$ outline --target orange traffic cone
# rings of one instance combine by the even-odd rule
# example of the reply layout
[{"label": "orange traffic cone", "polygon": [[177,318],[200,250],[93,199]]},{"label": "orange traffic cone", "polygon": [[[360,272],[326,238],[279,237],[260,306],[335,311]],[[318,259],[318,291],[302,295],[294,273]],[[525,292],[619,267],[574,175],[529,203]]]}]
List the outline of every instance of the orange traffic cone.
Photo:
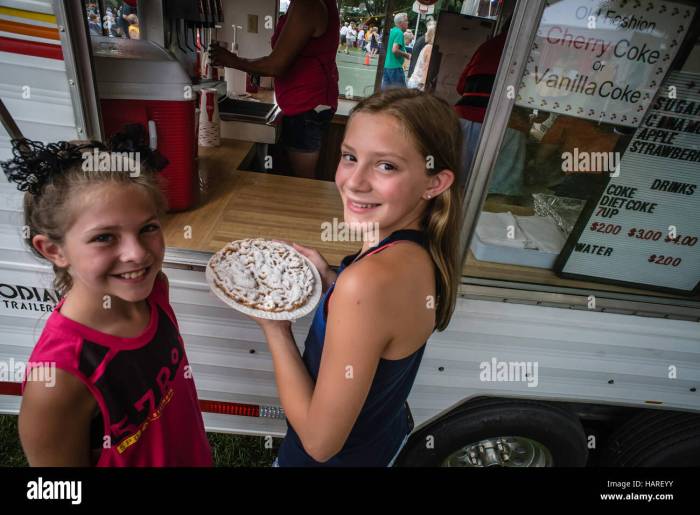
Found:
[{"label": "orange traffic cone", "polygon": [[369,53],[367,53],[365,54],[364,65],[370,65],[370,58]]}]

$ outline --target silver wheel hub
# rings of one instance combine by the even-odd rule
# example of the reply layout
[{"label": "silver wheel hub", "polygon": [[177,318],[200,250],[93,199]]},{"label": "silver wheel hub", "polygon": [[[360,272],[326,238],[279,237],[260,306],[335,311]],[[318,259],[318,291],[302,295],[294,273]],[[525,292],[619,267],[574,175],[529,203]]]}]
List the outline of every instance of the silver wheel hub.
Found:
[{"label": "silver wheel hub", "polygon": [[554,465],[551,454],[547,447],[540,443],[529,438],[517,436],[505,436],[486,439],[466,445],[449,455],[444,461],[442,466],[449,467],[489,467],[493,466],[512,467],[550,467]]}]

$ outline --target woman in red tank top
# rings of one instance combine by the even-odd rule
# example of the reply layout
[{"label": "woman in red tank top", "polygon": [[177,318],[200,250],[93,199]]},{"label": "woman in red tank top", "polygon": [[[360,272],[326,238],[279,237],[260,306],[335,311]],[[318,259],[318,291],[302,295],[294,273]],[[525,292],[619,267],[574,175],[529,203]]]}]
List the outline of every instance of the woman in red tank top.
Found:
[{"label": "woman in red tank top", "polygon": [[314,178],[319,155],[322,134],[327,128],[338,104],[338,72],[335,61],[339,40],[339,15],[335,0],[292,0],[286,14],[280,17],[271,39],[272,51],[270,55],[256,59],[244,59],[218,46],[210,47],[210,57],[214,65],[229,67],[256,74],[275,77],[276,100],[283,114],[281,141],[287,151],[294,174],[301,177]]}]

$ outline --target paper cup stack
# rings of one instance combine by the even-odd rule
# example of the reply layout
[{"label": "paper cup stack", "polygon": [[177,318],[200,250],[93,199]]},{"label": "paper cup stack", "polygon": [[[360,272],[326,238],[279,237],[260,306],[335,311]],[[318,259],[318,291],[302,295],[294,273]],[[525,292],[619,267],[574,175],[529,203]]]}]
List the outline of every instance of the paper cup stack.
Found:
[{"label": "paper cup stack", "polygon": [[207,147],[215,147],[220,145],[220,122],[218,106],[217,91],[215,88],[206,88],[201,90],[200,105],[199,134],[199,145]]},{"label": "paper cup stack", "polygon": [[247,76],[246,72],[227,67],[225,69],[225,77],[227,93],[227,96],[232,97],[243,95],[246,93],[246,86]]}]

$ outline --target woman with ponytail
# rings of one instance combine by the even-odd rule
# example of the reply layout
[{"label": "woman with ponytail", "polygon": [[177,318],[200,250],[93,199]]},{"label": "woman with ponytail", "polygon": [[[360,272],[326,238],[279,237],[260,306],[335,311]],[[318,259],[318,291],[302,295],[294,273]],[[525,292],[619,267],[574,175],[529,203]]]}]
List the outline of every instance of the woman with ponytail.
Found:
[{"label": "woman with ponytail", "polygon": [[343,202],[345,223],[363,236],[361,250],[344,258],[336,274],[316,250],[294,245],[315,264],[321,274],[324,292],[307,337],[303,356],[299,355],[289,322],[258,319],[272,353],[277,384],[289,428],[274,466],[391,466],[414,427],[407,401],[430,334],[446,329],[454,310],[460,273],[459,252],[461,201],[455,174],[460,162],[461,133],[457,116],[445,101],[417,90],[391,89],[362,100],[353,110],[347,124],[335,181]]}]

